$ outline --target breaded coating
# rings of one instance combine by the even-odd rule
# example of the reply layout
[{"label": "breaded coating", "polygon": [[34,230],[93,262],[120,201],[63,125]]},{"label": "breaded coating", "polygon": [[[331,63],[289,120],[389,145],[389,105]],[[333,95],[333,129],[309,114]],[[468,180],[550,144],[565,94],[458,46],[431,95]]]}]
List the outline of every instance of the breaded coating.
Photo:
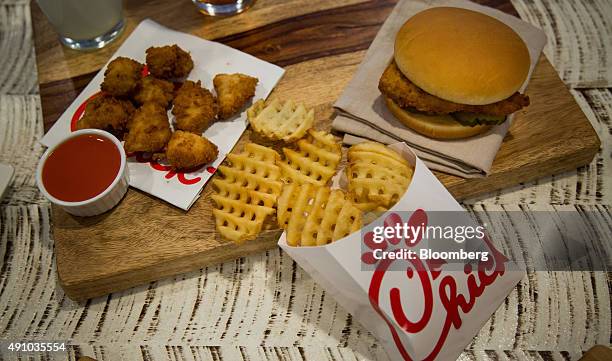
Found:
[{"label": "breaded coating", "polygon": [[197,134],[201,134],[204,130],[208,128],[215,118],[217,110],[217,106],[214,98],[211,92],[206,89],[201,87],[201,82],[185,81],[178,91],[174,100],[172,112],[175,116],[176,122],[176,129],[187,131]]},{"label": "breaded coating", "polygon": [[127,152],[157,152],[163,150],[172,135],[166,109],[159,104],[154,102],[147,102],[135,111],[132,118],[128,121],[128,133],[125,138],[125,142],[124,147]]},{"label": "breaded coating", "polygon": [[381,77],[379,83],[379,90],[402,108],[414,108],[419,111],[431,114],[447,114],[457,112],[466,112],[499,116],[507,115],[515,112],[529,105],[529,97],[517,92],[508,98],[495,103],[484,105],[468,105],[451,102],[432,95],[426,92],[413,83],[401,73],[393,60],[388,66]]},{"label": "breaded coating", "polygon": [[220,119],[226,119],[237,113],[254,95],[258,79],[253,77],[238,73],[233,74],[217,74],[213,80],[214,87],[217,95],[219,107],[218,115]]},{"label": "breaded coating", "polygon": [[146,62],[149,72],[156,77],[164,79],[184,78],[190,73],[193,68],[193,61],[189,53],[185,51],[175,44],[161,47],[151,47],[146,50]]},{"label": "breaded coating", "polygon": [[134,111],[134,107],[130,101],[118,99],[108,95],[100,95],[88,101],[83,115],[76,125],[77,129],[83,129],[92,128],[105,130],[118,131],[124,130],[129,119]]},{"label": "breaded coating", "polygon": [[218,150],[217,146],[204,137],[199,135],[183,131],[177,130],[173,134],[167,146],[166,155],[166,159],[171,166],[176,169],[191,169],[201,165],[210,163],[216,159],[218,155]]},{"label": "breaded coating", "polygon": [[174,84],[168,81],[156,78],[149,74],[140,81],[137,91],[134,96],[134,99],[137,103],[142,104],[149,102],[155,102],[166,108],[168,107],[174,96]]},{"label": "breaded coating", "polygon": [[142,75],[143,65],[136,61],[125,57],[118,57],[110,62],[104,74],[104,79],[101,85],[101,89],[105,92],[113,96],[120,97],[127,97],[133,94],[133,93],[137,88]]}]

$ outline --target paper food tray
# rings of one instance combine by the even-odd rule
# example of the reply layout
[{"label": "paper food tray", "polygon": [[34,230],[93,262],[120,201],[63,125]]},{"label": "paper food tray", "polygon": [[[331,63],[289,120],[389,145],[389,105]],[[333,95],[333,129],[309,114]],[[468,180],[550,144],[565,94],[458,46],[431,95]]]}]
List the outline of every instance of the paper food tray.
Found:
[{"label": "paper food tray", "polygon": [[[152,46],[160,46],[176,44],[191,54],[194,62],[194,68],[186,79],[201,82],[203,87],[213,89],[212,81],[215,75],[221,73],[241,73],[259,78],[254,99],[266,99],[284,73],[284,69],[222,44],[200,38],[196,36],[171,30],[160,25],[151,20],[144,20],[135,29],[111,58],[109,62],[120,56],[131,58],[145,64],[146,49]],[[128,158],[128,166],[130,174],[130,185],[185,210],[189,209],[197,199],[203,187],[214,173],[217,167],[234,146],[247,126],[246,108],[241,113],[229,119],[214,123],[202,134],[219,147],[219,155],[215,161],[196,170],[187,172],[174,172],[167,165],[134,156]],[[80,116],[88,99],[100,92],[100,85],[103,81],[107,63],[96,75],[60,117],[47,134],[40,140],[44,146],[51,146],[64,139],[73,129]],[[174,117],[169,110],[168,115],[172,125]]]}]

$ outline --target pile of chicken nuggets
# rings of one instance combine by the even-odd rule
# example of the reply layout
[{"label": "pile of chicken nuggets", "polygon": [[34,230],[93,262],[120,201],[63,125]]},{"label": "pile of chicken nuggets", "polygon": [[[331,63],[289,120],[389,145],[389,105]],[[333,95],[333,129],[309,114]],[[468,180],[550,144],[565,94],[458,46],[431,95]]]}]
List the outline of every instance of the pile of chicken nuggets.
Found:
[{"label": "pile of chicken nuggets", "polygon": [[[201,82],[186,79],[195,65],[190,54],[175,44],[158,47],[151,47],[146,50],[146,67],[148,74],[143,71],[145,65],[127,57],[117,57],[108,64],[101,87],[102,92],[87,103],[84,114],[77,124],[77,129],[95,128],[109,131],[125,141],[124,147],[127,152],[144,152],[152,154],[155,159],[164,160],[175,169],[191,169],[211,162],[218,157],[218,147],[201,134],[215,121],[227,119],[237,114],[254,95],[258,79],[244,74],[217,74],[213,80],[215,94],[202,86]],[[173,132],[168,115],[169,108],[175,119]]]}]

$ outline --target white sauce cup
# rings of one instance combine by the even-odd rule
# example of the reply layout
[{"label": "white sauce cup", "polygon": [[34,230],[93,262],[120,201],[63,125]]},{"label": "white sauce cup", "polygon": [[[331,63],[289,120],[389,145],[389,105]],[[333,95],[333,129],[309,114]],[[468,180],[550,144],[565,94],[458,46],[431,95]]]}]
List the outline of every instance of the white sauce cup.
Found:
[{"label": "white sauce cup", "polygon": [[[111,209],[119,203],[127,191],[129,186],[129,172],[127,166],[127,158],[123,147],[119,140],[111,134],[105,131],[96,129],[84,129],[73,132],[64,139],[53,146],[48,148],[42,156],[38,164],[36,174],[36,179],[38,187],[45,197],[54,204],[59,206],[69,213],[78,216],[92,216],[101,214]],[[117,174],[113,181],[104,191],[92,198],[83,201],[73,202],[65,201],[58,199],[53,196],[46,190],[42,177],[43,168],[46,161],[50,154],[62,144],[68,140],[86,134],[101,136],[110,140],[114,143],[120,155],[120,166]]]}]

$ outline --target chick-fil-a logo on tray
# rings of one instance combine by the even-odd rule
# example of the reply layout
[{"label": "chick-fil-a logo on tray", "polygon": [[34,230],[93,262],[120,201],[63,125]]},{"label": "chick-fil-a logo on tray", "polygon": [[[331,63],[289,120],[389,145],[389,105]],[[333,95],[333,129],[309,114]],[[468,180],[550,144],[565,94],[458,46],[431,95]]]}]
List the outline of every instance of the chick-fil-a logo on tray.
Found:
[{"label": "chick-fil-a logo on tray", "polygon": [[[152,155],[138,152],[130,154],[130,157],[134,157],[137,162],[144,163],[148,163],[151,168],[157,171],[165,172],[164,178],[171,179],[176,176],[178,181],[182,184],[187,185],[191,185],[196,184],[202,180],[202,178],[198,176],[191,178],[188,177],[187,174],[200,171],[204,166],[198,167],[193,169],[189,169],[181,171],[176,171],[170,166],[161,164],[156,160],[152,159]],[[206,167],[208,173],[214,174],[217,168],[210,166]]]},{"label": "chick-fil-a logo on tray", "polygon": [[[179,171],[173,170],[171,166],[164,165],[160,163],[149,154],[137,152],[135,153],[127,153],[128,158],[135,160],[140,163],[148,163],[151,168],[156,171],[165,173],[164,177],[167,179],[171,179],[176,177],[179,182],[184,185],[193,185],[198,183],[203,179],[200,176],[190,177],[190,173],[198,172],[205,166]],[[77,123],[83,115],[88,102],[97,97],[102,95],[102,92],[97,92],[88,98],[81,104],[77,108],[71,119],[70,128],[71,132],[77,131]],[[217,168],[210,166],[206,167],[206,169],[210,174],[214,174]]]},{"label": "chick-fil-a logo on tray", "polygon": [[[440,330],[435,344],[423,359],[434,360],[441,350],[452,328],[459,330],[463,323],[462,316],[471,312],[477,300],[489,286],[505,273],[505,263],[509,260],[495,248],[487,237],[482,238],[492,255],[485,261],[478,261],[476,270],[472,269],[471,264],[465,264],[463,271],[466,276],[466,284],[467,294],[462,294],[459,290],[458,280],[450,274],[441,272],[446,262],[442,260],[422,260],[418,258],[401,260],[406,264],[405,274],[410,282],[420,282],[421,295],[415,294],[411,291],[410,298],[422,297],[422,302],[411,302],[410,306],[423,304],[419,319],[409,319],[402,305],[400,288],[396,286],[384,289],[383,282],[391,265],[399,260],[387,258],[381,259],[374,258],[374,251],[380,249],[388,251],[396,250],[400,252],[406,247],[415,247],[421,240],[421,235],[416,235],[414,239],[388,238],[381,242],[374,242],[374,232],[370,231],[363,236],[364,245],[370,250],[362,254],[362,262],[375,267],[369,286],[369,296],[370,304],[386,323],[401,356],[406,360],[412,360],[393,323],[407,333],[412,334],[420,333],[429,327]],[[424,210],[420,209],[412,213],[407,221],[408,226],[416,227],[428,224],[428,215]],[[396,213],[389,213],[383,222],[386,227],[392,227],[403,222],[401,216]],[[392,316],[391,321],[381,309],[381,304],[389,304]],[[442,325],[434,325],[430,322],[433,315],[442,315]],[[443,310],[434,310],[434,298],[440,298]]]}]

